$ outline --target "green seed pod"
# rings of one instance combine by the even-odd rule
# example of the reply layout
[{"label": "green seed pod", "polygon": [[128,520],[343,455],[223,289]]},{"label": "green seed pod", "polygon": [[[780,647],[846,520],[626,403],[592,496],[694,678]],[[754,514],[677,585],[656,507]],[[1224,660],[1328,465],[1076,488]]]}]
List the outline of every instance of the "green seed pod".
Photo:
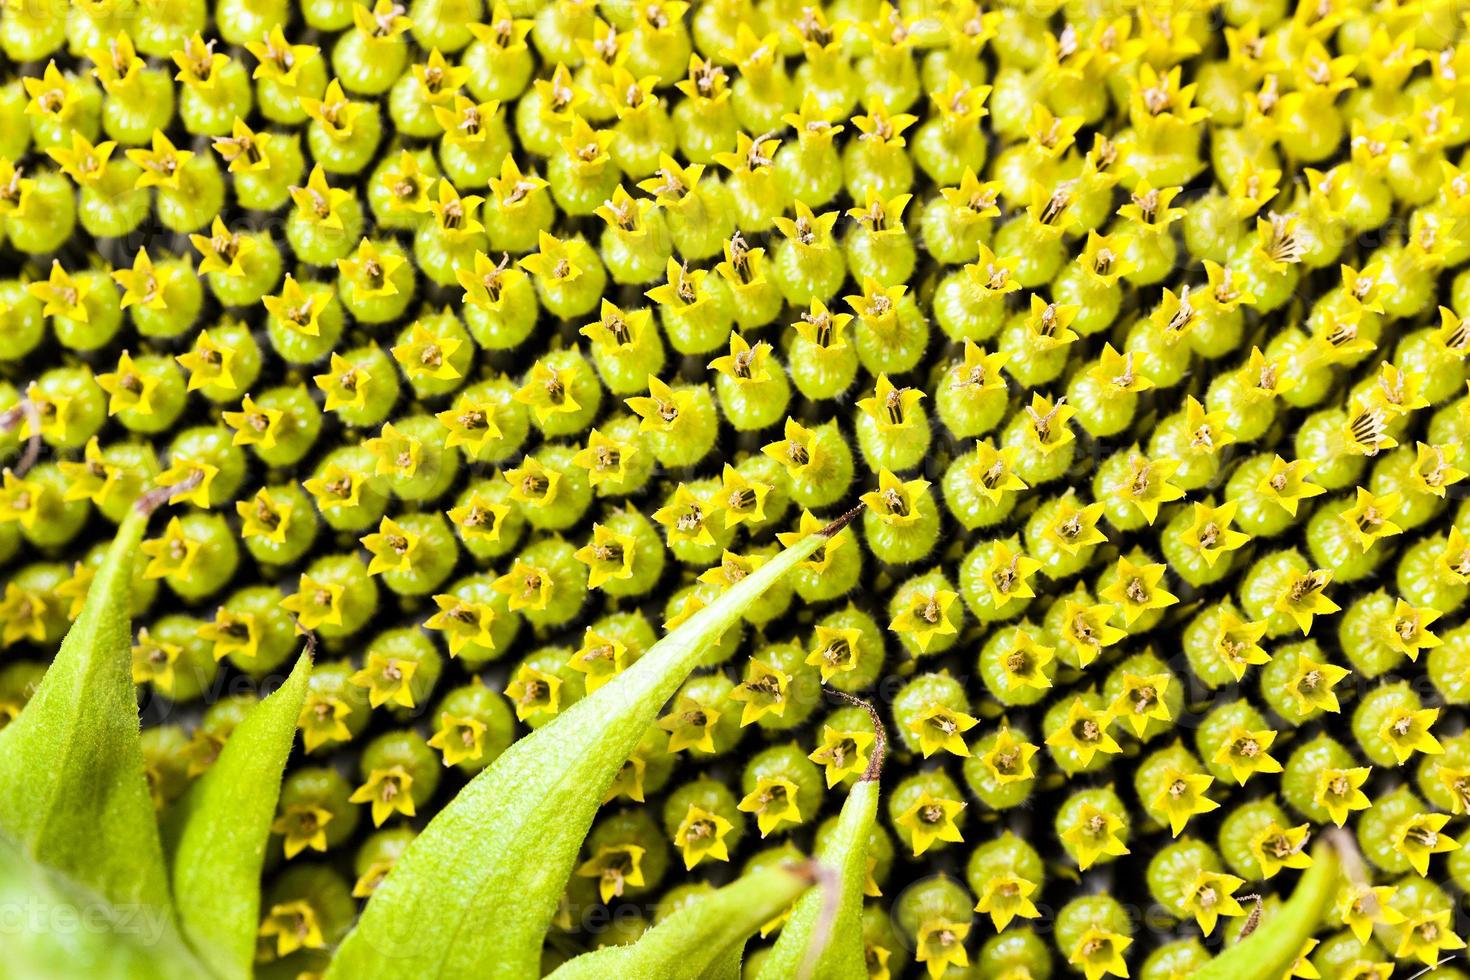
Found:
[{"label": "green seed pod", "polygon": [[411,817],[415,815],[417,808],[426,805],[438,785],[441,767],[438,759],[421,736],[411,731],[392,731],[377,737],[364,747],[359,764],[364,782],[352,793],[351,802],[370,804],[373,826],[380,826],[395,813]]},{"label": "green seed pod", "polygon": [[754,814],[763,838],[787,824],[802,824],[820,809],[824,786],[820,772],[795,743],[767,748],[753,757],[746,765],[742,779],[744,795],[739,805],[742,811]]},{"label": "green seed pod", "polygon": [[786,467],[792,500],[807,509],[831,506],[844,498],[852,482],[854,470],[851,450],[834,420],[808,429],[789,417],[784,424],[784,439],[762,447],[763,453]]},{"label": "green seed pod", "polygon": [[313,562],[301,576],[297,591],[280,601],[282,608],[293,614],[304,628],[315,631],[325,639],[335,639],[353,635],[363,627],[379,607],[377,586],[359,557],[355,553],[350,555],[328,556]]},{"label": "green seed pod", "polygon": [[572,447],[557,445],[544,445],[533,455],[528,455],[517,468],[506,470],[504,475],[511,488],[510,498],[533,528],[540,530],[563,530],[575,524],[585,513],[592,500],[592,489],[585,470],[572,462],[577,453]]},{"label": "green seed pod", "polygon": [[1407,681],[1380,686],[1365,694],[1353,714],[1352,730],[1364,755],[1373,763],[1382,766],[1402,765],[1417,752],[1439,755],[1444,749],[1430,731],[1439,715],[1439,709],[1425,707]]},{"label": "green seed pod", "polygon": [[364,445],[343,446],[326,455],[314,470],[313,475],[301,484],[311,494],[321,519],[334,530],[351,532],[362,531],[378,523],[387,508],[387,488],[371,478],[375,464],[371,450]]},{"label": "green seed pod", "polygon": [[652,454],[647,451],[637,418],[626,414],[614,415],[601,429],[594,428],[589,434],[586,446],[573,461],[589,470],[588,478],[599,496],[606,497],[624,496],[638,492],[652,476],[656,462]]},{"label": "green seed pod", "polygon": [[735,686],[722,672],[693,676],[681,686],[669,706],[668,712],[658,720],[658,726],[669,734],[669,753],[677,753],[686,749],[697,755],[720,755],[731,751],[744,735],[740,722],[740,715],[731,699]]},{"label": "green seed pod", "polygon": [[349,885],[336,870],[323,865],[294,864],[284,870],[266,890],[261,906],[262,920],[259,931],[261,946],[267,961],[285,957],[301,949],[314,956],[340,941],[352,926],[356,908]]},{"label": "green seed pod", "polygon": [[148,627],[140,627],[132,653],[134,683],[146,681],[173,701],[181,703],[197,699],[211,688],[218,672],[214,650],[199,634],[202,622],[190,616],[174,615],[161,618]]},{"label": "green seed pod", "polygon": [[1123,659],[1110,671],[1103,690],[1120,729],[1145,742],[1172,729],[1184,708],[1184,687],[1179,678],[1153,652],[1145,652]]},{"label": "green seed pod", "polygon": [[731,697],[744,703],[741,718],[742,727],[753,723],[768,731],[783,731],[800,726],[821,703],[821,678],[818,668],[806,663],[807,651],[795,640],[786,643],[766,645],[752,656],[746,668],[743,681],[732,692]]},{"label": "green seed pod", "polygon": [[279,836],[285,859],[290,860],[307,851],[325,852],[350,840],[359,824],[360,810],[349,801],[353,788],[336,769],[329,767],[309,767],[294,770],[287,775],[281,789],[277,815],[272,825],[272,833]]},{"label": "green seed pod", "polygon": [[1462,705],[1470,701],[1470,673],[1465,668],[1467,643],[1470,643],[1470,630],[1463,625],[1440,633],[1440,643],[1429,650],[1427,657],[1427,672],[1436,690],[1448,705]]},{"label": "green seed pod", "polygon": [[1123,950],[1131,944],[1132,924],[1120,903],[1107,894],[1075,898],[1057,913],[1056,930],[1056,945],[1074,967],[1083,970],[1123,966]]},{"label": "green seed pod", "polygon": [[1262,696],[1270,708],[1293,725],[1299,726],[1311,718],[1339,711],[1339,699],[1333,688],[1351,672],[1328,660],[1314,641],[1308,640],[1276,649],[1261,675]]},{"label": "green seed pod", "polygon": [[989,914],[997,930],[1003,931],[1018,918],[1037,918],[1041,914],[1030,898],[1044,884],[1045,872],[1041,856],[1028,844],[1008,831],[997,838],[978,846],[967,863],[966,878],[971,890],[979,899],[976,911]]},{"label": "green seed pod", "polygon": [[[863,551],[858,542],[854,531],[844,528],[808,559],[794,568],[790,575],[790,580],[798,596],[806,603],[811,603],[838,598],[852,591],[860,580],[863,568]],[[796,534],[807,534],[822,526],[821,521],[804,509]],[[778,541],[789,547],[793,534],[778,534]]]},{"label": "green seed pod", "polygon": [[816,623],[806,662],[821,671],[823,683],[846,693],[861,691],[875,683],[882,674],[885,658],[885,646],[882,632],[869,615],[850,604],[844,609],[829,613]]},{"label": "green seed pod", "polygon": [[0,671],[0,731],[18,716],[34,694],[45,669],[41,665],[28,662],[11,663]]},{"label": "green seed pod", "polygon": [[1221,906],[1231,907],[1228,902],[1218,902],[1209,906],[1199,903],[1198,885],[1217,882],[1223,865],[1219,856],[1210,844],[1191,837],[1174,840],[1150,858],[1146,873],[1148,888],[1154,899],[1176,918],[1188,919],[1200,912],[1219,915]]},{"label": "green seed pod", "polygon": [[1377,964],[1389,961],[1389,955],[1371,935],[1365,942],[1360,941],[1351,931],[1343,930],[1322,940],[1313,951],[1310,963],[1325,977],[1367,977],[1377,974]]},{"label": "green seed pod", "polygon": [[803,396],[815,400],[830,400],[846,391],[855,380],[859,362],[855,344],[847,335],[847,328],[853,318],[850,314],[830,312],[824,303],[814,300],[794,324],[786,359],[792,381]]},{"label": "green seed pod", "polygon": [[1084,871],[1093,864],[1110,861],[1120,855],[1129,853],[1127,844],[1130,834],[1130,822],[1126,808],[1110,786],[1073,793],[1059,810],[1055,822],[1056,832],[1063,848]]},{"label": "green seed pod", "polygon": [[482,561],[492,560],[514,551],[520,543],[526,524],[523,512],[511,499],[511,485],[505,480],[497,477],[469,482],[460,493],[452,507],[446,509],[445,514],[453,525],[461,545],[475,558]]},{"label": "green seed pod", "polygon": [[437,418],[427,414],[419,414],[386,423],[376,438],[365,440],[363,446],[373,457],[372,475],[380,488],[403,500],[424,503],[440,499],[453,483],[460,467],[460,455],[448,446],[448,434]]},{"label": "green seed pod", "polygon": [[[901,781],[888,797],[888,815],[894,831],[906,849],[918,857],[932,848],[945,849],[949,844],[962,842],[962,829],[966,804],[961,790],[943,770],[922,770]],[[968,922],[968,899],[964,921]],[[904,898],[900,900],[900,917],[902,912]]]},{"label": "green seed pod", "polygon": [[657,890],[669,867],[668,847],[650,815],[643,808],[611,813],[601,818],[588,835],[585,851],[589,856],[576,870],[576,875],[596,880],[603,902],[610,902],[614,897],[631,898]]},{"label": "green seed pod", "polygon": [[1043,720],[1043,733],[1052,758],[1068,774],[1094,771],[1106,765],[1109,756],[1120,752],[1121,748],[1108,730],[1113,719],[1108,698],[1100,693],[1090,691],[1057,702],[1047,712]]},{"label": "green seed pod", "polygon": [[484,686],[476,676],[470,683],[447,692],[436,707],[435,731],[427,743],[442,754],[444,766],[455,766],[472,775],[490,765],[515,738],[515,723],[509,706],[503,696]]},{"label": "green seed pod", "polygon": [[1052,957],[1045,941],[1030,929],[1010,928],[1005,932],[989,939],[982,946],[977,959],[978,968],[984,975],[1004,976],[1014,972],[1041,980],[1048,980],[1052,971]]},{"label": "green seed pod", "polygon": [[863,535],[874,557],[889,564],[906,564],[921,560],[932,551],[939,538],[939,509],[933,497],[928,480],[901,480],[884,468],[878,475],[878,489],[862,495],[867,508],[863,515]]},{"label": "green seed pod", "polygon": [[909,655],[916,658],[927,653],[937,654],[951,648],[959,638],[959,631],[964,622],[963,606],[955,601],[959,596],[941,569],[937,567],[931,571],[911,577],[896,588],[889,602],[889,631],[896,633],[900,642]]},{"label": "green seed pod", "polygon": [[1369,775],[1368,769],[1355,767],[1353,757],[1341,743],[1325,734],[1296,747],[1287,761],[1281,784],[1283,797],[1291,807],[1315,823],[1324,824],[1329,821],[1341,825],[1349,813],[1368,806],[1368,799],[1359,788]]},{"label": "green seed pod", "polygon": [[569,622],[579,613],[587,596],[587,568],[575,558],[576,547],[561,538],[543,538],[534,541],[521,551],[506,573],[495,580],[493,588],[507,596],[511,610],[518,613],[534,626],[557,626]]},{"label": "green seed pod", "polygon": [[962,684],[945,672],[919,675],[908,681],[893,700],[891,711],[903,745],[910,751],[921,752],[926,758],[941,750],[960,756],[968,755],[969,750],[965,743],[965,733],[978,722],[969,713],[971,706]]},{"label": "green seed pod", "polygon": [[313,670],[298,723],[307,753],[314,753],[320,749],[348,742],[359,735],[366,727],[371,715],[366,690],[350,681],[355,669],[349,661],[321,664]]},{"label": "green seed pod", "polygon": [[418,629],[396,629],[379,633],[363,652],[363,667],[352,676],[352,683],[367,689],[370,706],[375,709],[385,705],[401,719],[426,705],[442,671],[442,658],[431,640]]},{"label": "green seed pod", "polygon": [[1025,733],[1014,731],[1004,720],[996,730],[975,740],[971,748],[971,754],[964,762],[963,774],[967,785],[986,805],[998,810],[1016,807],[1028,801],[1036,782],[1036,772],[1031,762],[1039,748],[1027,741]]},{"label": "green seed pod", "polygon": [[1256,774],[1282,772],[1282,767],[1269,753],[1277,733],[1268,727],[1266,720],[1247,700],[1238,700],[1217,705],[1201,720],[1195,732],[1196,748],[1211,774],[1222,784],[1243,784]]},{"label": "green seed pod", "polygon": [[235,507],[242,524],[241,533],[246,549],[256,561],[264,565],[283,565],[293,563],[309,551],[316,537],[319,526],[315,510],[308,495],[293,483],[261,488],[250,501],[237,501]]},{"label": "green seed pod", "polygon": [[1309,825],[1293,826],[1278,805],[1268,799],[1240,804],[1225,817],[1220,826],[1218,842],[1219,851],[1233,872],[1249,881],[1273,877],[1282,868],[1306,868],[1314,859],[1303,850]]},{"label": "green seed pod", "polygon": [[1210,954],[1200,943],[1198,939],[1190,937],[1164,944],[1153,951],[1144,962],[1140,971],[1140,980],[1165,980],[1172,977],[1187,976],[1197,972],[1210,961]]},{"label": "green seed pod", "polygon": [[459,391],[450,410],[435,415],[449,431],[447,446],[460,448],[468,460],[487,463],[507,460],[514,456],[526,440],[531,423],[526,406],[516,398],[517,387],[510,379],[500,376],[469,385]]},{"label": "green seed pod", "polygon": [[407,826],[395,826],[372,834],[357,850],[353,863],[354,871],[358,876],[353,888],[353,897],[360,898],[370,897],[395,865],[416,835],[416,830]]},{"label": "green seed pod", "polygon": [[670,794],[663,807],[663,822],[668,838],[681,853],[687,871],[706,860],[728,862],[730,848],[737,847],[745,832],[746,817],[741,813],[736,797],[724,783],[708,777],[700,777],[677,788]]},{"label": "green seed pod", "polygon": [[963,945],[971,929],[972,913],[969,894],[957,880],[941,874],[925,878],[909,888],[898,899],[892,913],[908,943],[914,947],[917,961],[926,963],[929,969],[941,974],[950,963],[963,965],[969,961]]},{"label": "green seed pod", "polygon": [[426,628],[444,632],[450,656],[461,659],[471,670],[502,656],[511,647],[522,622],[520,614],[512,611],[506,593],[496,590],[493,578],[487,575],[476,575],[457,580],[445,592],[432,597],[438,611],[424,621]]},{"label": "green seed pod", "polygon": [[1172,746],[1153,752],[1144,759],[1135,772],[1134,787],[1144,813],[1155,823],[1169,827],[1172,835],[1177,837],[1195,815],[1212,811],[1220,806],[1205,795],[1213,780],[1206,773],[1202,762],[1180,742],[1176,741]]},{"label": "green seed pod", "polygon": [[1023,614],[1036,593],[1030,580],[1041,564],[1020,551],[1019,540],[1013,539],[978,543],[962,560],[960,571],[960,591],[970,611],[984,624],[1008,619]]},{"label": "green seed pod", "polygon": [[561,647],[547,647],[529,653],[510,675],[504,693],[511,703],[519,720],[534,729],[545,726],[573,704],[582,699],[586,692],[585,676],[570,665],[571,650]]},{"label": "green seed pod", "polygon": [[171,520],[161,537],[144,541],[140,547],[150,560],[144,574],[147,578],[162,578],[172,591],[185,600],[198,600],[214,594],[232,578],[239,561],[239,554],[234,535],[221,515],[195,512]]},{"label": "green seed pod", "polygon": [[187,791],[190,781],[186,749],[189,738],[180,726],[166,725],[144,730],[140,735],[145,777],[155,808],[162,810],[171,805]]}]

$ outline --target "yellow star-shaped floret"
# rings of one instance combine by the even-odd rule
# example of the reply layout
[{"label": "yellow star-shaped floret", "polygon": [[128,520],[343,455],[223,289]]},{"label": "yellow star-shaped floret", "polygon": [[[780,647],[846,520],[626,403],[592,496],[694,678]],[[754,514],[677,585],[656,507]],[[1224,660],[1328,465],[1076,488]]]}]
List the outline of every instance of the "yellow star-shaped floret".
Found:
[{"label": "yellow star-shaped floret", "polygon": [[1131,853],[1123,840],[1125,825],[1123,819],[1116,813],[1088,802],[1081,807],[1072,823],[1061,835],[1063,842],[1068,844],[1081,870],[1086,870],[1104,856],[1116,857]]},{"label": "yellow star-shaped floret", "polygon": [[808,757],[811,761],[825,766],[825,774],[828,788],[833,788],[849,776],[860,775],[868,768],[868,753],[876,739],[872,733],[859,730],[838,730],[823,724],[822,741]]},{"label": "yellow star-shaped floret", "polygon": [[632,578],[636,553],[636,542],[631,535],[617,531],[599,523],[594,523],[591,540],[575,552],[574,557],[589,567],[588,588],[599,588],[609,580],[626,580]]},{"label": "yellow star-shaped floret", "polygon": [[478,719],[455,715],[441,711],[439,729],[428,739],[427,744],[441,752],[445,766],[454,766],[462,762],[479,760],[484,755],[484,737],[487,730],[486,724]]},{"label": "yellow star-shaped floret", "polygon": [[374,653],[368,656],[366,664],[350,677],[351,684],[367,689],[371,706],[376,708],[390,702],[407,708],[416,707],[411,684],[419,666],[417,662]]},{"label": "yellow star-shaped floret", "polygon": [[735,827],[731,821],[720,815],[697,805],[691,803],[674,834],[674,843],[678,846],[687,870],[691,869],[707,858],[716,861],[729,861],[729,854],[726,839]]},{"label": "yellow star-shaped floret", "polygon": [[937,841],[963,843],[963,838],[955,820],[966,806],[965,802],[937,797],[925,789],[918,799],[899,816],[895,822],[898,828],[909,832],[914,857],[920,856]]},{"label": "yellow star-shaped floret", "polygon": [[404,766],[399,765],[386,769],[373,769],[364,784],[356,789],[349,798],[350,803],[369,803],[374,826],[380,826],[396,812],[409,817],[415,816],[415,806],[412,796],[413,777]]}]

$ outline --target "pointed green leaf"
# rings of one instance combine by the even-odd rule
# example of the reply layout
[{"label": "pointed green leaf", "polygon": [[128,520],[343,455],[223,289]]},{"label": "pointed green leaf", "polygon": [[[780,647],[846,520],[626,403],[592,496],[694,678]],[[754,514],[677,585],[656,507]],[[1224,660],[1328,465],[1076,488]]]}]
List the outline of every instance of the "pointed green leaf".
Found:
[{"label": "pointed green leaf", "polygon": [[1340,862],[1337,850],[1330,842],[1315,847],[1312,865],[1304,872],[1289,901],[1251,934],[1217,956],[1194,974],[1195,980],[1277,980],[1286,975],[1315,931],[1332,902],[1340,884]]},{"label": "pointed green leaf", "polygon": [[135,557],[146,527],[147,511],[134,506],[125,517],[91,585],[82,610],[29,704],[0,734],[0,827],[31,857],[118,906],[151,905],[171,916],[168,883],[152,800],[146,780],[135,689],[131,675],[130,591]]},{"label": "pointed green leaf", "polygon": [[864,891],[868,875],[868,847],[879,803],[879,778],[887,740],[880,717],[869,703],[837,691],[838,695],[866,709],[873,720],[877,741],[866,771],[852,787],[840,813],[835,830],[815,856],[816,860],[836,874],[838,891],[835,912],[830,908],[830,898],[820,890],[809,892],[798,901],[762,967],[759,980],[783,980],[808,973],[823,980],[864,980],[868,977],[862,921]]},{"label": "pointed green leaf", "polygon": [[261,872],[286,764],[291,750],[311,671],[310,649],[300,657],[291,675],[279,689],[255,706],[229,736],[215,763],[178,804],[171,821],[177,843],[171,856],[173,887],[183,934],[218,976],[225,978],[250,977],[259,915]]},{"label": "pointed green leaf", "polygon": [[635,977],[641,980],[679,980],[700,974],[722,960],[723,951],[742,943],[765,923],[776,917],[812,885],[814,878],[810,865],[775,867],[754,871],[677,911],[630,945],[607,947],[572,959],[552,973],[549,980],[604,980],[611,977]]},{"label": "pointed green leaf", "polygon": [[166,910],[143,904],[115,905],[56,871],[35,863],[14,840],[0,833],[0,907],[11,911],[4,928],[3,960],[0,964],[0,975],[13,978],[87,977],[91,980],[199,980],[208,974],[182,943]]},{"label": "pointed green leaf", "polygon": [[611,783],[663,706],[701,660],[710,645],[758,597],[791,568],[821,547],[844,520],[787,548],[666,636],[625,672],[569,708],[552,723],[518,741],[458,794],[414,841],[371,899],[354,931],[344,941],[327,972],[329,980],[411,977],[423,978],[475,976],[484,980],[519,980],[537,975],[543,941],[585,836]]},{"label": "pointed green leaf", "polygon": [[710,965],[699,974],[699,980],[741,980],[742,969],[746,940],[740,940],[719,953],[713,960]]}]

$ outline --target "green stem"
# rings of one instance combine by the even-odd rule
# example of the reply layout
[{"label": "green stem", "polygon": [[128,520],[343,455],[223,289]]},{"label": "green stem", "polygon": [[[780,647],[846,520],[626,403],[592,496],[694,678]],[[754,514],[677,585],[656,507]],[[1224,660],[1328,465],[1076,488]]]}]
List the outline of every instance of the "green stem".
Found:
[{"label": "green stem", "polygon": [[551,980],[601,980],[608,977],[636,977],[642,980],[679,980],[698,975],[723,960],[723,953],[750,936],[809,889],[815,878],[811,864],[768,868],[751,873],[676,912],[630,945],[609,947],[574,958],[550,975]]},{"label": "green stem", "polygon": [[1194,974],[1194,980],[1277,980],[1286,974],[1314,933],[1335,896],[1341,880],[1339,855],[1335,846],[1328,842],[1317,846],[1313,853],[1313,864],[1304,872],[1290,900],[1266,922],[1248,936],[1216,957]]},{"label": "green stem", "polygon": [[850,791],[840,813],[837,826],[815,858],[834,871],[838,884],[834,915],[833,900],[821,890],[810,892],[799,900],[762,968],[759,980],[778,980],[798,976],[811,976],[829,980],[864,980],[868,976],[862,926],[863,897],[868,873],[868,844],[876,818],[880,793],[879,778],[886,747],[886,734],[880,718],[870,703],[841,692],[834,693],[869,712],[877,736],[868,767]]}]

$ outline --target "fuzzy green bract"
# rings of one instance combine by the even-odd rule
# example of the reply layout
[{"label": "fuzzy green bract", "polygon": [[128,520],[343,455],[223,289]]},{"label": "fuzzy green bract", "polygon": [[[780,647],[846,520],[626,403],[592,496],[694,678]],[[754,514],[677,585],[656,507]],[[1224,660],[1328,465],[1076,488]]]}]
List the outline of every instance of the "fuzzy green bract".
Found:
[{"label": "fuzzy green bract", "polygon": [[262,865],[278,794],[310,673],[310,655],[304,655],[283,687],[252,710],[228,739],[215,764],[171,816],[167,863],[144,767],[135,687],[130,674],[132,636],[129,608],[135,556],[155,500],[141,500],[127,513],[89,588],[83,608],[29,704],[0,735],[0,903],[38,914],[6,932],[4,975],[14,977],[84,976],[106,980],[184,980],[248,978],[252,973]]},{"label": "fuzzy green bract", "polygon": [[371,899],[354,931],[344,940],[327,973],[329,979],[473,977],[512,980],[538,976],[542,944],[584,838],[609,786],[661,709],[704,656],[708,647],[770,586],[829,540],[820,531],[784,550],[659,641],[631,667],[541,729],[514,743],[498,760],[463,789],[417,837]]},{"label": "fuzzy green bract", "polygon": [[1247,937],[1215,957],[1194,974],[1195,980],[1276,980],[1286,975],[1314,933],[1331,903],[1341,881],[1339,853],[1330,842],[1315,847],[1312,866],[1304,872],[1290,900]]},{"label": "fuzzy green bract", "polygon": [[[840,813],[837,829],[814,857],[835,872],[838,883],[837,910],[834,917],[825,907],[832,900],[820,890],[812,890],[799,900],[762,967],[758,980],[782,980],[801,974],[815,942],[822,947],[811,974],[823,980],[863,980],[868,976],[862,930],[863,891],[868,872],[867,861],[868,842],[876,817],[879,795],[879,780],[864,778],[854,784]],[[831,916],[830,921],[823,923],[824,916]]]},{"label": "fuzzy green bract", "polygon": [[[755,871],[675,912],[630,945],[608,947],[576,957],[552,973],[549,980],[606,980],[610,978],[638,978],[642,980],[684,980],[705,975],[705,971],[724,964],[724,953],[731,948],[743,948],[745,941],[764,923],[776,917],[813,884],[811,870],[805,867],[774,867]],[[795,972],[784,975],[789,978],[802,976]]]},{"label": "fuzzy green bract", "polygon": [[16,928],[7,927],[0,974],[15,980],[37,980],[60,977],[86,977],[90,980],[196,980],[209,975],[182,943],[166,909],[134,903],[114,905],[63,874],[34,862],[13,839],[0,833],[0,906],[21,911],[27,918]]},{"label": "fuzzy green bract", "polygon": [[252,973],[261,891],[261,871],[284,772],[310,676],[310,653],[302,655],[284,685],[261,703],[234,729],[214,764],[180,803],[170,824],[172,881],[183,933],[204,960],[221,978],[248,978]]},{"label": "fuzzy green bract", "polygon": [[133,562],[147,525],[148,513],[136,507],[129,510],[92,582],[82,610],[29,704],[0,734],[0,827],[32,858],[114,904],[170,909],[169,890],[157,824],[145,774],[135,689],[130,672],[132,638],[129,611]]}]

